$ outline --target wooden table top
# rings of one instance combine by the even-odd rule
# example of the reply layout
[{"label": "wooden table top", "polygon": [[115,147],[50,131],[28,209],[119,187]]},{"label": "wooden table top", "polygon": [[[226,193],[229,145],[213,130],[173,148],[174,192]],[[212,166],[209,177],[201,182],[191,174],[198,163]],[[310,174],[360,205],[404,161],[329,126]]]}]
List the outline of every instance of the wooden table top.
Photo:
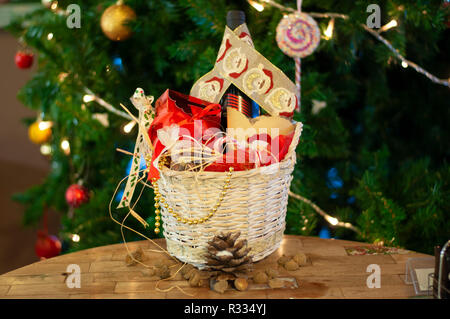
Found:
[{"label": "wooden table top", "polygon": [[[348,241],[299,236],[285,235],[280,248],[270,256],[254,264],[254,269],[278,268],[277,261],[281,255],[293,255],[299,252],[305,253],[309,258],[309,264],[295,271],[280,270],[280,277],[296,279],[299,288],[282,288],[276,289],[252,287],[244,292],[229,289],[223,295],[206,288],[192,288],[187,281],[182,279],[180,272],[173,280],[163,281],[158,284],[160,289],[166,289],[175,286],[179,286],[193,297],[184,294],[176,288],[166,292],[158,291],[155,286],[160,277],[150,274],[149,269],[141,265],[127,266],[125,260],[127,253],[124,243],[94,248],[64,255],[37,262],[10,272],[0,276],[0,298],[168,298],[240,298],[245,299],[290,298],[407,298],[415,296],[413,286],[404,283],[405,265],[408,258],[431,256],[410,251],[396,250],[381,254],[353,255],[350,251],[364,253],[360,246],[370,246],[370,244]],[[151,265],[162,259],[172,260],[163,253],[153,252],[156,248],[150,241],[128,242],[129,249],[133,250],[141,246],[146,257],[145,263]],[[81,270],[81,288],[69,288],[65,282],[66,278],[65,274],[68,264],[78,264]],[[366,283],[369,275],[366,268],[371,264],[378,264],[381,270],[381,288],[368,288]],[[170,268],[173,275],[180,267],[175,266]],[[165,247],[164,239],[158,239],[158,244]]]}]

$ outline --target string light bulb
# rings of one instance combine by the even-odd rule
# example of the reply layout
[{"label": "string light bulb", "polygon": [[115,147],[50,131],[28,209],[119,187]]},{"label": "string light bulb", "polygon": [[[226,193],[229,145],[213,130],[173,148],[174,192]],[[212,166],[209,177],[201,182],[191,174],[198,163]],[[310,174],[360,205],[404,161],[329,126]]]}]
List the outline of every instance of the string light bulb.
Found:
[{"label": "string light bulb", "polygon": [[95,100],[95,96],[93,95],[87,94],[83,96],[83,101],[86,103],[90,102]]},{"label": "string light bulb", "polygon": [[58,1],[54,1],[51,5],[51,10],[56,10],[58,7]]},{"label": "string light bulb", "polygon": [[398,24],[396,20],[394,19],[392,20],[388,23],[381,27],[378,32],[380,32],[378,33],[384,32],[394,27],[398,26]]},{"label": "string light bulb", "polygon": [[70,153],[70,144],[69,142],[66,138],[62,140],[60,145],[65,155],[69,155]]},{"label": "string light bulb", "polygon": [[262,12],[264,9],[265,8],[263,4],[257,2],[252,0],[248,0],[249,4],[255,8],[258,12]]},{"label": "string light bulb", "polygon": [[407,68],[408,67],[408,63],[406,61],[402,61],[402,63],[401,64],[403,68]]},{"label": "string light bulb", "polygon": [[47,38],[48,40],[52,40],[54,35],[53,33],[48,33]]},{"label": "string light bulb", "polygon": [[124,133],[129,134],[132,130],[136,124],[136,122],[134,121],[130,121],[130,122],[125,125],[124,124],[123,131]]},{"label": "string light bulb", "polygon": [[334,226],[338,224],[339,222],[340,221],[336,218],[335,217],[327,216],[326,219],[330,224]]},{"label": "string light bulb", "polygon": [[49,121],[40,121],[38,125],[39,129],[39,130],[44,131],[42,130],[46,130],[52,127],[53,126],[53,122]]},{"label": "string light bulb", "polygon": [[324,35],[326,40],[330,40],[331,39],[333,35],[335,19],[333,18],[332,20],[331,18],[328,24],[327,28],[324,32]]},{"label": "string light bulb", "polygon": [[80,236],[77,234],[72,234],[71,238],[73,242],[79,242],[80,240]]},{"label": "string light bulb", "polygon": [[58,78],[59,82],[63,82],[69,74],[66,72],[61,72],[60,74],[59,72]]},{"label": "string light bulb", "polygon": [[42,155],[50,155],[52,151],[52,149],[51,145],[46,143],[47,144],[42,144],[40,147],[40,151]]}]

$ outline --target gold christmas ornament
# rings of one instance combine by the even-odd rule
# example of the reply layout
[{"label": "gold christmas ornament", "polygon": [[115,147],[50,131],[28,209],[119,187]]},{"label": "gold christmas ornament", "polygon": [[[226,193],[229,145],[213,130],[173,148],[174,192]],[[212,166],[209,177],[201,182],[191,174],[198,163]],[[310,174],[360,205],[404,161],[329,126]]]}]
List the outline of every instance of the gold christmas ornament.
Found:
[{"label": "gold christmas ornament", "polygon": [[52,135],[52,131],[51,129],[52,123],[47,121],[37,121],[30,125],[28,131],[29,139],[34,143],[40,145],[45,143],[49,141]]},{"label": "gold christmas ornament", "polygon": [[104,11],[101,17],[101,28],[104,34],[110,39],[114,41],[122,41],[128,39],[132,35],[132,31],[129,26],[125,25],[129,22],[136,19],[136,14],[132,8],[128,6],[123,4],[122,1],[118,1],[116,4],[109,7]]}]

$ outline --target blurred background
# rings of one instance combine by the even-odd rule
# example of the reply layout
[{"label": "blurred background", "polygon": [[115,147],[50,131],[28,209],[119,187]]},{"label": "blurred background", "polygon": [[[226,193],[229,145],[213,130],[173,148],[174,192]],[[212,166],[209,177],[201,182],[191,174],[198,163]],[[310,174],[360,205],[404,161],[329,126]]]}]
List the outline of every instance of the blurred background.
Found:
[{"label": "blurred background", "polygon": [[[40,147],[30,142],[26,128],[22,121],[24,117],[36,116],[35,112],[25,107],[17,98],[17,92],[32,76],[36,69],[36,64],[27,70],[18,70],[14,62],[14,57],[19,47],[18,39],[3,29],[10,15],[1,10],[0,21],[0,68],[2,76],[0,83],[1,108],[2,112],[0,130],[0,210],[0,274],[39,260],[35,253],[34,248],[36,240],[36,230],[38,226],[25,228],[22,223],[24,207],[11,199],[12,195],[25,190],[31,186],[42,182],[50,169],[50,163],[40,152]],[[50,230],[54,233],[58,232],[60,220],[58,214],[52,213],[49,219]],[[24,11],[29,10],[26,5],[22,7]]]}]

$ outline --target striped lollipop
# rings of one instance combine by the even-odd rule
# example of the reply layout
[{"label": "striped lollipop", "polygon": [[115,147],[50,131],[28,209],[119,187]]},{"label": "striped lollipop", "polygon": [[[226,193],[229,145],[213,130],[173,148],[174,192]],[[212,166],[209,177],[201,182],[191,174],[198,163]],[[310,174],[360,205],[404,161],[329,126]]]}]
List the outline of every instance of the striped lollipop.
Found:
[{"label": "striped lollipop", "polygon": [[285,54],[293,58],[302,58],[312,54],[317,47],[320,41],[320,30],[315,20],[307,14],[301,12],[297,12],[285,16],[278,25],[276,31],[276,40],[279,47]]}]

